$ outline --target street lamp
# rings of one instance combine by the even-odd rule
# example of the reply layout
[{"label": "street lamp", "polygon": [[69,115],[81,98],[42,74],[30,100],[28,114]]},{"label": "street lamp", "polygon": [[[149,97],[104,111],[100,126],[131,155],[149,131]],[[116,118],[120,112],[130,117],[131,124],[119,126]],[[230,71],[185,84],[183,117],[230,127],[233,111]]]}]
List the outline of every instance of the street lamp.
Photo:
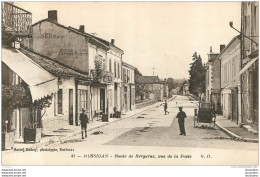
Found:
[{"label": "street lamp", "polygon": [[[232,28],[245,37],[253,42],[258,45],[259,44],[247,36],[245,35],[241,32],[235,28],[233,26],[233,21],[230,21],[229,24],[231,28]],[[257,36],[249,36],[252,37],[259,37]]]}]

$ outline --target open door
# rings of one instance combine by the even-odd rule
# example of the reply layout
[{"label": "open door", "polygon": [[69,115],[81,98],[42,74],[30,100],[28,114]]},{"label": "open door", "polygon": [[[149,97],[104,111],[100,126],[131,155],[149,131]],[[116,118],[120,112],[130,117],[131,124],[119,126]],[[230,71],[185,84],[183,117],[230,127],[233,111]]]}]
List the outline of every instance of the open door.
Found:
[{"label": "open door", "polygon": [[69,89],[69,125],[73,125],[73,89]]}]

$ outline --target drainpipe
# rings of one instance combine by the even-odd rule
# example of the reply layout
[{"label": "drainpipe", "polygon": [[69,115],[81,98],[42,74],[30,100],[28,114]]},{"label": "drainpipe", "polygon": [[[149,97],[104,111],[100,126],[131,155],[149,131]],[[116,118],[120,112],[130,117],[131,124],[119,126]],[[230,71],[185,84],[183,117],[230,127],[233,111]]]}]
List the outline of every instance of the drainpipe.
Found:
[{"label": "drainpipe", "polygon": [[[240,76],[240,99],[241,103],[239,104],[241,104],[240,109],[241,107],[240,113],[241,111],[241,124],[243,123],[242,112],[243,108],[242,110],[243,104],[243,94],[242,79],[242,73]],[[240,38],[241,36],[240,43],[240,69],[242,70],[243,67],[242,66],[243,50],[243,39],[241,34]],[[243,3],[241,3],[241,30],[240,30],[242,34],[244,32],[243,29],[242,25],[243,21]]]}]

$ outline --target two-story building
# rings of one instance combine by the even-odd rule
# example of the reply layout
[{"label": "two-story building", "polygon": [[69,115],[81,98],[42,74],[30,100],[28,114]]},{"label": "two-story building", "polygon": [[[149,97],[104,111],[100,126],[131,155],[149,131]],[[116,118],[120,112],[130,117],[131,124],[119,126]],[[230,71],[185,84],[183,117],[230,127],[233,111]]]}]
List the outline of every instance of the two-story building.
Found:
[{"label": "two-story building", "polygon": [[[80,25],[79,29],[64,26],[58,23],[57,18],[57,11],[48,11],[48,18],[40,21],[32,25],[32,29],[33,37],[23,43],[29,48],[29,49],[44,56],[46,56],[56,61],[93,79],[93,82],[88,82],[76,81],[75,94],[74,93],[76,109],[73,112],[72,116],[75,124],[78,125],[79,121],[78,119],[81,112],[82,108],[87,109],[88,114],[90,119],[93,120],[103,114],[108,114],[112,113],[113,107],[117,106],[119,111],[120,110],[121,72],[121,64],[123,51],[114,45],[114,39],[111,43],[100,38],[94,36],[85,32],[84,25]],[[111,98],[114,98],[111,103]],[[61,91],[64,95],[63,90],[62,89]]]},{"label": "two-story building", "polygon": [[125,112],[133,110],[135,107],[135,81],[134,72],[136,68],[133,66],[125,62],[122,62],[122,78],[123,76],[122,83],[122,111]]},{"label": "two-story building", "polygon": [[109,44],[110,47],[108,53],[107,51],[108,65],[108,71],[111,73],[113,73],[114,77],[113,85],[109,85],[111,86],[108,88],[109,95],[108,97],[110,101],[109,102],[109,110],[110,114],[114,113],[114,107],[117,111],[121,111],[123,109],[122,106],[122,93],[123,89],[122,82],[123,78],[122,71],[122,57],[124,53],[123,50],[115,46],[115,40],[111,38],[111,42]]},{"label": "two-story building", "polygon": [[241,67],[240,64],[240,40],[241,36],[235,36],[229,43],[222,51],[219,55],[217,59],[221,60],[221,105],[224,118],[225,117],[229,119],[230,119],[238,124],[241,123],[241,92],[240,81],[239,72]]},{"label": "two-story building", "polygon": [[[30,42],[32,34],[31,28],[31,24],[26,22],[30,21],[31,15],[32,14],[12,4],[4,2],[2,8],[5,13],[2,20],[4,22],[3,27],[2,66],[2,70],[3,86],[6,88],[15,89],[19,88],[29,89],[31,98],[25,107],[23,106],[16,109],[9,115],[3,115],[1,119],[6,120],[11,117],[10,125],[15,131],[16,138],[23,138],[24,134],[24,128],[42,128],[42,133],[44,134],[55,129],[62,128],[70,124],[73,124],[73,113],[75,113],[76,107],[76,102],[74,97],[76,90],[76,83],[83,82],[89,82],[91,78],[52,59],[37,53],[29,49],[32,45]],[[51,100],[51,104],[42,110],[33,106],[34,103],[47,97]],[[11,18],[13,11],[21,15],[19,20],[15,20],[12,22]],[[10,109],[10,105],[6,104],[2,104],[2,110],[6,110]],[[17,88],[12,87],[16,84]],[[8,13],[10,9],[12,12]]]}]

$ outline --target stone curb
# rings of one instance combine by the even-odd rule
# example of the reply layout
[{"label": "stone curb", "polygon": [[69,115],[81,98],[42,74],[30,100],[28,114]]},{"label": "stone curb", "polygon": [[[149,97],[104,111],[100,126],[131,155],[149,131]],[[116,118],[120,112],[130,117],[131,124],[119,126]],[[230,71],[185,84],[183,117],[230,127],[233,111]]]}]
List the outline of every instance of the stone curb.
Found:
[{"label": "stone curb", "polygon": [[216,126],[219,128],[229,136],[234,139],[239,140],[246,142],[258,143],[260,141],[257,139],[244,138],[234,133],[223,127],[216,122]]}]

